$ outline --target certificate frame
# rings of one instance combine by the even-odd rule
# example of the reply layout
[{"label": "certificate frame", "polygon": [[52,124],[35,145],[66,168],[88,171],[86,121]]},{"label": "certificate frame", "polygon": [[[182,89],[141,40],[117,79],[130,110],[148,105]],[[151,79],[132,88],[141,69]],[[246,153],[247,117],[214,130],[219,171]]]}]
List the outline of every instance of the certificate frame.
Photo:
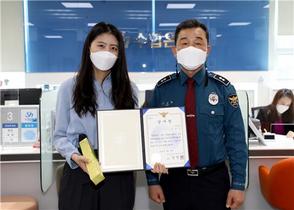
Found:
[{"label": "certificate frame", "polygon": [[[167,168],[190,167],[186,128],[186,123],[184,107],[165,107],[163,108],[149,108],[139,109],[117,110],[98,110],[96,119],[97,127],[98,151],[99,160],[103,172],[135,171],[140,170],[151,170],[156,162],[164,164]],[[167,125],[160,125],[154,126],[153,123],[163,118],[169,120]],[[163,138],[151,138],[157,134],[158,129],[162,131],[158,132]],[[158,150],[153,147],[159,146]],[[168,145],[164,144],[168,141]],[[156,139],[160,142],[155,142]],[[157,153],[159,149],[161,152]]]},{"label": "certificate frame", "polygon": [[[99,160],[103,172],[112,172],[127,171],[142,170],[144,169],[143,150],[143,143],[141,130],[142,130],[141,126],[140,109],[134,109],[130,110],[97,110],[97,119],[98,153]],[[126,118],[129,121],[126,124]]]},{"label": "certificate frame", "polygon": [[158,162],[164,164],[168,168],[189,167],[190,165],[187,136],[186,120],[185,115],[185,111],[184,107],[166,107],[164,108],[159,108],[143,109],[143,116],[144,136],[145,158],[145,170],[151,170],[153,165]]}]

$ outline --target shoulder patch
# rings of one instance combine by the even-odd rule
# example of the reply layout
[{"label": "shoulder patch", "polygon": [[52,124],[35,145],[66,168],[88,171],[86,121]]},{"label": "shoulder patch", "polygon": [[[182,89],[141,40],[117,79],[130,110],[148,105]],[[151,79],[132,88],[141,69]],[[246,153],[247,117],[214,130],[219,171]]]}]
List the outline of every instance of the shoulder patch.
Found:
[{"label": "shoulder patch", "polygon": [[227,79],[219,75],[212,72],[210,72],[209,71],[208,76],[222,83],[223,85],[228,86],[230,83]]},{"label": "shoulder patch", "polygon": [[177,73],[173,73],[173,74],[168,75],[157,82],[156,86],[158,87],[176,78],[177,78]]},{"label": "shoulder patch", "polygon": [[228,98],[229,103],[235,108],[237,108],[239,105],[238,96],[235,94],[231,94]]}]

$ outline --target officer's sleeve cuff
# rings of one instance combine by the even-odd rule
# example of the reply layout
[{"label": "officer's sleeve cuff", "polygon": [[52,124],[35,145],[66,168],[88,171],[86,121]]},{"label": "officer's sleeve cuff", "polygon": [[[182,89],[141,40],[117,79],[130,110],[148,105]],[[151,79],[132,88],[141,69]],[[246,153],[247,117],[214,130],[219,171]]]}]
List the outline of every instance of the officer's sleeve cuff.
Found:
[{"label": "officer's sleeve cuff", "polygon": [[153,185],[159,185],[159,183],[160,185],[159,180],[147,180],[147,182],[148,186]]},{"label": "officer's sleeve cuff", "polygon": [[149,185],[159,185],[159,178],[158,174],[155,174],[149,171],[146,171],[147,183]]},{"label": "officer's sleeve cuff", "polygon": [[231,186],[231,189],[244,191],[245,189],[245,184],[244,183],[234,182],[233,182]]}]

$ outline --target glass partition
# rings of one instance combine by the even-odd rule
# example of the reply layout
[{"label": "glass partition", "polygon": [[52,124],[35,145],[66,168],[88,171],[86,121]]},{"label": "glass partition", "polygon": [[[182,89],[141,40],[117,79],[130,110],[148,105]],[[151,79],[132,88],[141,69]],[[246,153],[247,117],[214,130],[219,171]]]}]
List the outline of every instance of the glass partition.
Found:
[{"label": "glass partition", "polygon": [[49,188],[51,186],[54,175],[53,164],[53,149],[54,151],[53,144],[53,135],[55,120],[55,111],[57,95],[57,90],[53,90],[51,91],[43,92],[40,102],[41,128],[41,147],[40,145],[41,153],[40,157],[41,159],[40,163],[41,179],[41,188],[42,192],[46,192]]},{"label": "glass partition", "polygon": [[[239,101],[239,105],[241,110],[243,121],[245,128],[245,137],[247,146],[249,147],[248,132],[248,125],[249,109],[249,105],[247,92],[244,90],[238,90],[237,93]],[[247,176],[246,177],[246,188],[248,188],[249,184],[249,157],[248,159],[246,171]]]},{"label": "glass partition", "polygon": [[171,0],[144,0],[140,1],[128,0],[111,1],[91,0],[82,3],[66,2],[60,0],[50,1],[40,1],[24,0],[25,38],[26,60],[26,72],[73,72],[78,70],[84,40],[87,34],[95,23],[102,21],[114,24],[122,31],[124,37],[128,67],[131,72],[146,72],[175,71],[176,62],[170,48],[174,45],[174,32],[177,25],[182,21],[188,19],[197,19],[206,25],[210,34],[209,42],[211,49],[208,59],[207,64],[210,71],[230,70],[237,71],[264,71],[268,69],[269,0],[249,0],[227,1],[217,0],[187,1],[183,2]]}]

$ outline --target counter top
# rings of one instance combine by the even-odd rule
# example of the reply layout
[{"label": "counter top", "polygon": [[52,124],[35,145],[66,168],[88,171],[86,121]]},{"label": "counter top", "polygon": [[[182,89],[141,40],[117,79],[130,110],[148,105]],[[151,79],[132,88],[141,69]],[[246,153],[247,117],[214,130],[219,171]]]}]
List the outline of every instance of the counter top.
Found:
[{"label": "counter top", "polygon": [[[0,155],[1,157],[0,162],[9,162],[14,161],[12,162],[19,161],[32,161],[37,162],[35,161],[40,161],[40,148],[35,148],[31,145],[27,145],[19,146],[21,145],[15,146],[10,146],[12,145],[6,146],[0,145]],[[53,153],[53,160],[60,160],[64,159],[60,154],[55,151]]]},{"label": "counter top", "polygon": [[[265,140],[266,145],[260,144],[257,140],[249,141],[249,154],[250,158],[257,158],[277,156],[286,157],[294,156],[294,139],[285,137],[284,135],[275,135],[275,140]],[[0,146],[1,162],[14,161],[40,161],[40,148],[35,148],[31,145],[27,146]],[[53,153],[53,161],[64,160],[64,158],[58,153],[55,150]]]},{"label": "counter top", "polygon": [[273,140],[265,140],[266,145],[264,145],[260,144],[257,140],[251,141],[250,139],[249,144],[249,156],[294,156],[294,139],[292,138],[287,138],[286,136],[282,135],[275,135],[275,139]]}]

